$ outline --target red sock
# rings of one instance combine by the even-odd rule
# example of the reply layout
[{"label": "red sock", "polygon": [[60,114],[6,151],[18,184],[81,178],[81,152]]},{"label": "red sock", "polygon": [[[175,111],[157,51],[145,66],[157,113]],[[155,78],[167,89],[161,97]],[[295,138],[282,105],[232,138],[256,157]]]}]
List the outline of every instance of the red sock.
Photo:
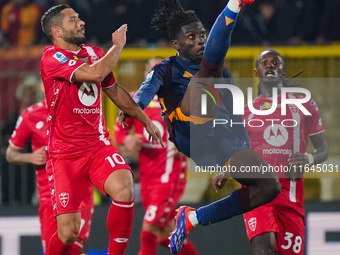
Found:
[{"label": "red sock", "polygon": [[[187,239],[184,242],[182,247],[178,255],[199,255],[199,254],[196,249],[194,245]],[[160,244],[168,248],[169,243],[170,245],[170,240],[168,238],[164,238],[166,239],[158,240],[159,245]]]},{"label": "red sock", "polygon": [[187,239],[186,239],[183,244],[182,248],[178,254],[179,255],[199,255],[199,254],[196,249],[193,243],[191,242]]},{"label": "red sock", "polygon": [[157,255],[157,237],[152,233],[148,231],[142,230],[140,236],[140,249],[138,255]]},{"label": "red sock", "polygon": [[56,231],[51,238],[49,242],[49,246],[48,255],[73,255],[72,251],[73,245],[75,243],[70,244],[66,244],[64,243],[59,239],[57,231]]},{"label": "red sock", "polygon": [[76,240],[72,248],[72,255],[81,255],[83,247],[84,244],[82,244],[84,243],[78,240]]},{"label": "red sock", "polygon": [[129,239],[131,234],[133,217],[134,215],[134,201],[128,202],[121,202],[113,200],[110,208],[108,214],[107,223],[107,227],[109,234],[109,242],[108,255],[123,255],[127,247]]}]

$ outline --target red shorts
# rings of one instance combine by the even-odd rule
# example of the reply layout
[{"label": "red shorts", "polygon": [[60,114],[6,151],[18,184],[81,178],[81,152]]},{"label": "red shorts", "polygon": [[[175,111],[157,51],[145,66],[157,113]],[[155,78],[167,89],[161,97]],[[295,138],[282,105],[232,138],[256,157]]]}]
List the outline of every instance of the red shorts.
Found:
[{"label": "red shorts", "polygon": [[90,182],[101,192],[106,195],[104,188],[104,184],[109,175],[113,172],[120,169],[127,169],[132,173],[131,169],[119,152],[117,148],[112,145],[108,145],[93,150],[74,157],[67,158],[63,157],[55,158],[48,158],[46,165],[46,169],[48,176],[52,199],[52,202],[55,216],[66,213],[80,212],[83,208],[85,206]]},{"label": "red shorts", "polygon": [[[44,253],[48,250],[49,241],[51,237],[57,230],[57,222],[54,217],[52,205],[50,198],[46,199],[40,199],[39,210],[39,216],[41,227],[41,235],[42,245]],[[85,206],[81,212],[81,229],[78,235],[78,239],[82,241],[77,240],[79,245],[83,245],[88,239],[90,230],[93,213],[94,204],[93,201],[93,189],[91,184],[89,187],[88,200]]]},{"label": "red shorts", "polygon": [[265,205],[259,207],[250,212],[244,214],[244,220],[247,232],[248,238],[251,242],[252,238],[260,234],[268,232],[275,232],[276,238],[276,245],[275,250],[281,254],[290,255],[304,255],[305,233],[304,207],[302,203],[294,203],[288,200],[276,199]]},{"label": "red shorts", "polygon": [[179,200],[184,192],[185,186],[185,182],[179,183],[174,182],[164,184],[160,183],[156,185],[146,185],[141,187],[141,196],[143,204],[145,211],[144,222],[152,225],[156,225],[163,229],[168,225],[171,220],[173,220],[176,214],[175,210]]}]

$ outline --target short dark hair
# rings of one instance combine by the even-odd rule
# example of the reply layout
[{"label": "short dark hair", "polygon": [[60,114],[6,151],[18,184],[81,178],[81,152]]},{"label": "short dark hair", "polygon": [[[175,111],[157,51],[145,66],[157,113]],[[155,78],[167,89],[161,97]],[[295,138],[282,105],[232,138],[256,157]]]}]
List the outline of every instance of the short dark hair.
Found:
[{"label": "short dark hair", "polygon": [[151,23],[153,28],[155,28],[157,31],[166,32],[170,40],[178,39],[176,38],[180,33],[183,26],[190,24],[194,22],[201,22],[197,17],[194,11],[190,10],[189,11],[185,11],[178,0],[158,0],[158,5],[159,7],[152,19]]},{"label": "short dark hair", "polygon": [[50,8],[44,13],[41,19],[41,24],[43,32],[52,40],[53,40],[51,32],[51,28],[56,25],[60,25],[61,21],[64,16],[65,15],[61,14],[61,11],[68,8],[72,8],[67,4],[59,4],[61,5],[57,5]]}]

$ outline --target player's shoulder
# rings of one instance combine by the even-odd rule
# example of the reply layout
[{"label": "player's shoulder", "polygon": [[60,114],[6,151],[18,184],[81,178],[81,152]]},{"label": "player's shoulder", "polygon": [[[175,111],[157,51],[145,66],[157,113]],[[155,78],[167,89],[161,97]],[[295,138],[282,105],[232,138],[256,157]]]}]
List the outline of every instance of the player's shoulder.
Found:
[{"label": "player's shoulder", "polygon": [[43,54],[41,61],[43,62],[46,61],[57,61],[63,64],[68,61],[70,53],[63,49],[59,48],[55,46],[47,46],[44,51]]},{"label": "player's shoulder", "polygon": [[151,70],[158,70],[156,71],[164,70],[168,65],[172,64],[173,60],[171,58],[173,57],[169,57],[167,58],[162,60],[155,65]]},{"label": "player's shoulder", "polygon": [[165,59],[164,59],[151,68],[151,69],[148,74],[144,82],[149,82],[156,79],[156,80],[163,76],[167,67],[170,63],[170,62],[169,58]]},{"label": "player's shoulder", "polygon": [[[306,95],[294,93],[289,92],[288,94],[287,92],[288,95],[297,99],[302,99],[306,97]],[[304,104],[313,106],[317,106],[317,105],[314,99],[312,98],[311,98],[306,102],[302,104]]]},{"label": "player's shoulder", "polygon": [[24,116],[28,116],[37,112],[44,111],[46,111],[47,113],[46,102],[44,99],[43,101],[41,101],[28,107],[29,108],[26,108],[22,114]]},{"label": "player's shoulder", "polygon": [[94,45],[86,44],[81,44],[81,46],[79,47],[84,48],[92,48],[94,50],[103,52],[104,51],[100,48]]},{"label": "player's shoulder", "polygon": [[98,55],[100,58],[104,56],[104,51],[99,47],[92,45],[87,44],[83,44],[79,47],[82,49],[86,50],[88,53],[88,54],[92,55],[91,51],[94,51],[92,52],[96,54],[94,55]]}]

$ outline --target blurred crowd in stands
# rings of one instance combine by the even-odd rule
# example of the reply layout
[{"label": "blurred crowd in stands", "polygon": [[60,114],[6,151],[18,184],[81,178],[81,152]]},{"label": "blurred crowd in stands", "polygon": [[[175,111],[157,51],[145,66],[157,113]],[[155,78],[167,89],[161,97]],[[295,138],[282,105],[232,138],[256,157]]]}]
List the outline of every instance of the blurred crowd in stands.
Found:
[{"label": "blurred crowd in stands", "polygon": [[[168,46],[166,37],[158,34],[151,27],[150,22],[157,4],[156,0],[0,0],[0,17],[1,21],[0,32],[0,47],[28,46],[38,44],[50,44],[48,40],[42,33],[40,25],[40,18],[44,11],[55,4],[67,3],[78,12],[85,22],[91,20],[86,26],[86,34],[89,42],[105,47],[111,40],[111,33],[123,23],[127,23],[129,27],[128,36],[128,46],[139,47],[161,47]],[[254,4],[242,9],[232,39],[232,45],[260,45],[264,46],[275,45],[325,45],[335,41],[340,41],[340,0],[257,0]],[[185,9],[194,9],[208,31],[221,8],[225,7],[226,0],[214,0],[213,5],[210,1],[202,0],[180,0]]]}]

